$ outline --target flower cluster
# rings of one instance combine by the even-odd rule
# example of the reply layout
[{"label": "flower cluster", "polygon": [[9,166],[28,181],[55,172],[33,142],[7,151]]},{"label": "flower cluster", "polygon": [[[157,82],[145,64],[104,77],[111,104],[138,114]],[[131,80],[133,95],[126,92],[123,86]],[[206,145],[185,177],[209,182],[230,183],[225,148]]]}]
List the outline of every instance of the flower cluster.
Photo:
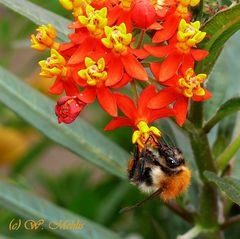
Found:
[{"label": "flower cluster", "polygon": [[[47,78],[56,79],[48,91],[52,94],[66,94],[58,100],[55,111],[60,123],[70,123],[74,121],[85,107],[96,100],[105,112],[114,118],[106,127],[105,130],[112,130],[119,127],[129,126],[133,128],[132,143],[138,144],[140,151],[146,143],[154,146],[156,139],[161,136],[161,132],[156,127],[149,125],[162,117],[175,117],[178,124],[183,126],[188,110],[189,100],[200,101],[210,98],[211,94],[204,88],[203,84],[207,77],[206,74],[194,74],[194,63],[203,59],[208,55],[207,51],[198,49],[197,45],[205,38],[206,34],[200,30],[200,21],[191,22],[192,16],[189,8],[197,6],[200,0],[165,0],[161,1],[155,0],[59,0],[63,7],[73,12],[74,20],[69,27],[73,32],[69,36],[69,43],[57,43],[57,32],[51,24],[37,28],[37,34],[31,36],[32,48],[42,51],[50,48],[50,56],[45,60],[40,61],[41,75]],[[124,86],[127,90],[130,83],[134,92],[135,101],[128,96],[119,92]],[[138,95],[137,81],[147,82],[148,86]],[[157,81],[150,80],[145,67],[149,67]],[[147,61],[149,55],[159,58],[160,63]],[[151,36],[152,44],[144,44],[145,39]],[[119,110],[126,116],[119,116]]]}]

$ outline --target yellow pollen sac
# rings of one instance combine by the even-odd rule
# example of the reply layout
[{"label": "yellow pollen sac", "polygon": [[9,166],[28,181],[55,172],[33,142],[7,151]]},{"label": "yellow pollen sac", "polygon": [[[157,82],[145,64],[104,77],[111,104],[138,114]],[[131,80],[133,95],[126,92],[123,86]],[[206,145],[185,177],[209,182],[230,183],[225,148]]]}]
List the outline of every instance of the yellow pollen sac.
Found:
[{"label": "yellow pollen sac", "polygon": [[194,7],[198,5],[200,1],[201,0],[177,0],[178,4],[177,6],[176,13],[177,15],[182,17],[183,18],[187,17],[189,14],[188,6],[189,8],[189,6]]},{"label": "yellow pollen sac", "polygon": [[190,98],[194,95],[198,96],[202,96],[205,95],[205,91],[202,87],[201,84],[206,80],[207,76],[206,74],[201,74],[195,75],[194,69],[190,68],[188,69],[187,69],[183,77],[178,80],[178,84],[180,88],[182,91],[183,95]]},{"label": "yellow pollen sac", "polygon": [[57,49],[59,48],[59,43],[57,43],[54,41],[57,36],[57,34],[55,28],[50,24],[46,25],[39,26],[36,30],[38,33],[37,32],[36,37],[33,33],[31,36],[31,44],[32,42],[31,48],[41,51],[43,51],[48,48],[52,48]]},{"label": "yellow pollen sac", "polygon": [[39,64],[41,67],[41,71],[40,75],[44,77],[50,78],[61,75],[61,76],[65,77],[67,74],[66,60],[65,59],[62,55],[60,55],[58,51],[54,49],[51,49],[51,56],[46,59],[48,60],[43,60],[39,62]]},{"label": "yellow pollen sac", "polygon": [[107,77],[107,72],[103,69],[105,69],[105,62],[104,58],[101,58],[96,62],[90,58],[88,57],[85,58],[85,63],[86,69],[80,70],[78,73],[79,77],[86,80],[88,85],[93,86],[99,85],[104,82]]},{"label": "yellow pollen sac", "polygon": [[118,54],[122,54],[126,52],[127,50],[127,46],[131,43],[132,39],[132,35],[131,33],[127,33],[127,31],[125,23],[121,23],[119,26],[115,26],[111,27],[107,26],[104,28],[105,32],[106,38],[101,39],[101,40],[105,47],[106,47],[113,50],[114,52]]},{"label": "yellow pollen sac", "polygon": [[184,42],[190,47],[196,46],[196,44],[201,42],[205,37],[206,36],[206,32],[202,32],[198,29],[200,29],[200,22],[198,21],[187,23],[183,18],[180,22],[178,27],[177,38],[179,42]]},{"label": "yellow pollen sac", "polygon": [[196,44],[200,43],[205,37],[206,36],[206,32],[202,32],[198,29],[200,29],[200,22],[198,21],[188,23],[183,19],[182,19],[179,24],[178,28],[177,37],[178,42],[176,45],[177,49],[182,52],[184,53],[188,53],[191,47],[196,47]]},{"label": "yellow pollen sac", "polygon": [[129,11],[131,9],[133,1],[131,0],[119,0],[119,6],[123,9],[127,11]]},{"label": "yellow pollen sac", "polygon": [[72,11],[74,16],[77,17],[81,15],[83,15],[84,9],[87,8],[85,7],[93,1],[91,0],[59,0],[60,3],[66,10],[71,11]]},{"label": "yellow pollen sac", "polygon": [[86,9],[86,13],[87,17],[85,16],[79,16],[78,19],[81,24],[87,27],[88,31],[90,32],[93,37],[97,38],[101,38],[104,33],[104,28],[107,24],[108,20],[107,19],[107,8],[105,7],[99,10],[95,10],[92,6],[88,5],[87,5]]},{"label": "yellow pollen sac", "polygon": [[140,149],[145,148],[143,147],[147,144],[154,146],[156,146],[156,142],[158,142],[158,140],[157,140],[161,135],[161,134],[160,130],[153,126],[149,127],[145,121],[141,121],[137,124],[138,130],[135,130],[132,136],[132,143],[135,144],[137,143]]}]

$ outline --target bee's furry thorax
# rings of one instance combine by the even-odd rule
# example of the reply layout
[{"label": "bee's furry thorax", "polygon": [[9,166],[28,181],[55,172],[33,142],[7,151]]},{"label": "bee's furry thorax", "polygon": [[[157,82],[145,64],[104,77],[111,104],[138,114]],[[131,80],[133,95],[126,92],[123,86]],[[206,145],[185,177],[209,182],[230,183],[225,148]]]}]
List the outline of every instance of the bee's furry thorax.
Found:
[{"label": "bee's furry thorax", "polygon": [[128,171],[130,180],[134,185],[138,186],[140,190],[149,193],[151,193],[160,189],[161,189],[160,197],[164,200],[169,200],[174,198],[185,191],[190,184],[191,172],[185,165],[185,161],[181,152],[178,148],[168,146],[162,143],[156,150],[150,147],[146,147],[140,152],[137,146],[136,147],[133,158],[130,162]]}]

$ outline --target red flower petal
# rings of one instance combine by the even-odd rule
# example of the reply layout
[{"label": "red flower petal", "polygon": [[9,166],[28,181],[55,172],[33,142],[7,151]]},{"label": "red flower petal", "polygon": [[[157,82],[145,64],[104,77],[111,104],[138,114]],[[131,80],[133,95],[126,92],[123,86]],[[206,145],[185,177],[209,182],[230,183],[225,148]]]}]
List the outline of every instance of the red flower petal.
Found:
[{"label": "red flower petal", "polygon": [[122,55],[121,58],[122,64],[123,64],[126,71],[130,76],[136,79],[146,81],[148,80],[148,76],[144,68],[141,64],[134,56],[129,53],[125,54],[127,55]]},{"label": "red flower petal", "polygon": [[117,4],[115,7],[111,8],[110,9],[108,12],[108,17],[107,15],[108,21],[108,25],[111,26],[115,24],[119,16],[119,13],[120,15],[122,10]]},{"label": "red flower petal", "polygon": [[150,68],[152,73],[157,80],[159,79],[159,76],[161,64],[159,63],[153,62],[151,63],[150,64]]},{"label": "red flower petal", "polygon": [[191,49],[191,53],[194,59],[197,61],[203,60],[209,53],[208,51],[199,49]]},{"label": "red flower petal", "polygon": [[139,115],[141,115],[142,116],[146,110],[147,109],[147,105],[150,99],[156,95],[156,86],[152,84],[152,85],[149,86],[142,91],[139,97],[138,102],[138,111]]},{"label": "red flower petal", "polygon": [[111,86],[116,84],[122,79],[123,75],[124,72],[122,71],[124,70],[121,61],[119,61],[119,58],[113,58],[110,63],[108,69],[108,78],[105,83],[106,86]]},{"label": "red flower petal", "polygon": [[97,88],[97,95],[98,101],[101,106],[107,113],[113,117],[116,117],[117,115],[117,104],[115,96],[107,87],[100,87],[102,88]]},{"label": "red flower petal", "polygon": [[177,17],[174,15],[170,15],[167,19],[163,24],[163,29],[160,30],[156,32],[152,39],[153,43],[159,43],[167,40],[171,38],[177,30],[179,22],[181,18]]},{"label": "red flower petal", "polygon": [[118,117],[109,122],[107,126],[103,129],[106,131],[109,131],[120,127],[133,126],[135,126],[131,123],[133,122],[128,119],[129,118],[122,117]]},{"label": "red flower petal", "polygon": [[118,106],[123,113],[130,119],[134,121],[137,115],[137,109],[133,101],[129,96],[121,94],[122,93],[115,93],[117,101]]},{"label": "red flower petal", "polygon": [[181,72],[184,74],[185,73],[187,69],[191,68],[194,69],[194,60],[191,54],[185,54],[183,57],[183,61],[181,67]]},{"label": "red flower petal", "polygon": [[116,89],[122,88],[123,87],[130,82],[132,78],[127,74],[125,73],[120,82],[119,82],[115,85],[111,86],[111,88]]},{"label": "red flower petal", "polygon": [[162,84],[165,86],[169,86],[176,87],[178,86],[178,83],[179,79],[183,76],[179,75],[176,75],[174,76],[168,80],[163,82]]},{"label": "red flower petal", "polygon": [[188,110],[188,103],[189,99],[187,97],[181,96],[179,97],[178,97],[174,106],[174,108],[176,115],[176,120],[179,125],[182,126],[186,118]]},{"label": "red flower petal", "polygon": [[68,36],[71,42],[75,44],[82,44],[85,40],[87,38],[87,34],[82,35],[84,34],[74,33],[73,34],[69,34]]},{"label": "red flower petal", "polygon": [[192,100],[197,101],[202,101],[210,99],[212,97],[212,93],[210,92],[206,89],[204,89],[205,91],[205,95],[201,96],[196,96],[195,94],[192,98]]},{"label": "red flower petal", "polygon": [[169,108],[161,108],[163,109],[155,110],[151,110],[150,117],[149,115],[148,121],[149,119],[148,123],[150,123],[156,121],[158,119],[162,118],[175,116],[175,113],[173,109]]},{"label": "red flower petal", "polygon": [[70,80],[68,81],[64,80],[66,81],[63,81],[63,85],[66,93],[68,95],[74,96],[79,94],[79,90],[77,86],[71,81]]},{"label": "red flower petal", "polygon": [[124,22],[126,26],[127,32],[132,32],[132,21],[130,11],[128,11],[122,10],[122,11],[121,15],[120,15],[116,25],[119,25]]},{"label": "red flower petal", "polygon": [[142,59],[143,59],[149,56],[149,53],[144,49],[129,48],[129,52],[135,55],[137,58]]},{"label": "red flower petal", "polygon": [[157,57],[161,58],[170,54],[174,52],[176,49],[174,45],[158,46],[144,45],[144,49],[145,49],[152,55],[156,57]]},{"label": "red flower petal", "polygon": [[175,75],[179,67],[181,62],[182,62],[182,55],[176,52],[171,54],[161,63],[161,66],[159,76],[159,81],[162,82],[167,80]]},{"label": "red flower petal", "polygon": [[95,100],[96,96],[96,88],[94,87],[86,87],[85,90],[78,95],[78,98],[84,102],[88,104],[93,102]]},{"label": "red flower petal", "polygon": [[88,52],[91,52],[93,48],[93,41],[92,41],[88,39],[89,40],[87,40],[83,43],[81,45],[75,52],[71,57],[69,60],[68,64],[78,64],[84,61],[85,57],[90,53]]},{"label": "red flower petal", "polygon": [[52,94],[58,94],[56,95],[61,94],[62,94],[64,90],[64,87],[60,77],[58,77],[55,81],[53,85],[48,89],[48,92]]},{"label": "red flower petal", "polygon": [[169,87],[157,92],[159,93],[148,102],[148,107],[152,109],[159,109],[165,107],[171,103],[175,101],[178,95],[177,91],[173,87]]},{"label": "red flower petal", "polygon": [[149,26],[148,29],[151,30],[159,30],[163,29],[163,27],[160,23],[156,22],[155,22]]}]

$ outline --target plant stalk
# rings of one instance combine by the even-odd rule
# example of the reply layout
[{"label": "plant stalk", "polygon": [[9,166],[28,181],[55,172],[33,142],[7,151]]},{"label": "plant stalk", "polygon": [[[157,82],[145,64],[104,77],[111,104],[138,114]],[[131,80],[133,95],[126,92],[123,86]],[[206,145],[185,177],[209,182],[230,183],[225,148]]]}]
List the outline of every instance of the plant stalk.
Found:
[{"label": "plant stalk", "polygon": [[219,213],[218,199],[219,201],[217,190],[215,186],[211,183],[207,181],[203,174],[205,170],[211,171],[216,173],[217,169],[214,161],[207,136],[202,129],[203,121],[203,104],[199,102],[192,102],[189,118],[193,125],[191,131],[187,130],[190,135],[190,138],[194,156],[202,183],[202,188],[200,197],[200,201],[199,216],[197,219],[198,222],[203,229],[203,230],[209,232],[203,235],[204,239],[210,238],[213,239],[219,239],[223,237],[219,229],[218,224]]}]

